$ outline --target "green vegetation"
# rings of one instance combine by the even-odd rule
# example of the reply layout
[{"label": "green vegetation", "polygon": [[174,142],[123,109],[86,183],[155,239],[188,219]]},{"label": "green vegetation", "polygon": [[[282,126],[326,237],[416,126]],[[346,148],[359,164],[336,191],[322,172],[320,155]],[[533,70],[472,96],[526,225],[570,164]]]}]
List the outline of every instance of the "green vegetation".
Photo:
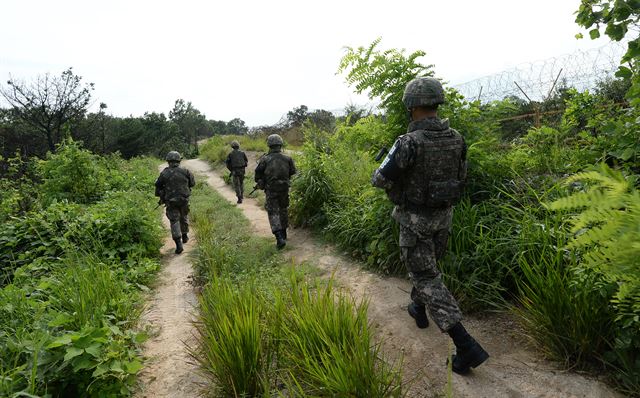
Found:
[{"label": "green vegetation", "polygon": [[[139,346],[147,337],[134,329],[140,312],[143,295],[159,267],[157,260],[161,231],[151,192],[157,161],[150,159],[134,159],[126,162],[117,157],[100,158],[81,148],[74,141],[66,141],[57,148],[57,153],[37,162],[36,168],[14,159],[10,161],[26,171],[17,182],[4,182],[10,190],[2,194],[4,228],[0,234],[0,347],[0,396],[128,396],[135,382],[135,376],[142,367]],[[15,207],[19,202],[30,205]],[[32,184],[32,189],[21,189]]]},{"label": "green vegetation", "polygon": [[197,186],[193,196],[193,220],[199,243],[196,266],[196,280],[205,283],[200,298],[201,311],[197,325],[201,344],[192,348],[192,354],[200,364],[204,375],[212,381],[220,394],[227,396],[270,396],[279,392],[302,396],[316,395],[327,396],[380,397],[401,396],[400,374],[396,367],[387,364],[381,356],[379,343],[374,343],[366,315],[367,303],[356,303],[329,283],[323,285],[306,281],[312,270],[303,267],[293,268],[284,262],[270,240],[252,236],[248,222],[236,207],[202,184]]},{"label": "green vegetation", "polygon": [[[524,104],[511,98],[487,104],[467,101],[451,88],[446,89],[447,102],[439,112],[467,139],[470,174],[466,198],[456,207],[448,254],[440,263],[447,284],[466,311],[514,309],[533,338],[549,356],[569,367],[591,370],[606,367],[619,388],[626,392],[640,392],[640,310],[638,306],[637,225],[638,195],[633,177],[640,169],[640,140],[637,108],[620,106],[620,99],[631,84],[626,80],[603,81],[594,93],[562,87],[544,103],[534,105],[540,110],[550,106],[560,110],[558,117],[544,119],[542,125],[505,120],[522,112]],[[415,76],[432,75],[431,66],[419,65],[420,51],[406,56],[402,50],[378,51],[379,40],[370,46],[348,50],[340,65],[348,83],[382,101],[384,116],[370,115],[353,123],[339,122],[333,131],[308,125],[303,129],[306,140],[299,162],[301,173],[293,185],[291,210],[293,223],[311,226],[379,272],[403,275],[397,245],[397,228],[390,216],[392,206],[383,193],[370,186],[370,176],[377,166],[373,158],[379,147],[390,147],[396,136],[405,132],[407,121],[400,99],[404,84]],[[614,172],[604,166],[566,180],[565,176],[590,169],[603,162],[620,171]]]}]

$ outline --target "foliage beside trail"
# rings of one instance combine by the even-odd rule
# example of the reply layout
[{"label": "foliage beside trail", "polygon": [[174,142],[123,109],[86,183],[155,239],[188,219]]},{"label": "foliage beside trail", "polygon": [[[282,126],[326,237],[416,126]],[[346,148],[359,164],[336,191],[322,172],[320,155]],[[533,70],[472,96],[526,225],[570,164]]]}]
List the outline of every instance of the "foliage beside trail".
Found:
[{"label": "foliage beside trail", "polygon": [[214,136],[207,140],[200,148],[200,156],[213,164],[223,164],[232,149],[230,143],[235,140],[239,142],[241,151],[252,151],[266,153],[268,150],[265,137],[259,136],[235,135],[225,135],[223,136]]},{"label": "foliage beside trail", "polygon": [[402,396],[401,376],[397,367],[387,364],[382,356],[379,345],[372,340],[373,331],[367,320],[367,303],[358,303],[330,283],[313,282],[313,269],[304,267],[291,268],[281,257],[272,240],[253,236],[249,223],[240,210],[203,184],[198,184],[192,196],[192,221],[198,237],[198,248],[194,279],[204,287],[200,296],[200,313],[197,325],[200,343],[190,351],[200,365],[203,375],[212,382],[212,391],[225,396],[272,396],[278,394],[301,396],[317,396],[389,397]]},{"label": "foliage beside trail", "polygon": [[[640,128],[637,108],[620,106],[620,99],[630,84],[613,80],[602,82],[593,93],[562,87],[547,101],[562,110],[558,116],[538,126],[514,118],[524,105],[511,98],[486,104],[466,101],[460,94],[445,86],[446,102],[439,111],[464,136],[468,146],[469,175],[466,196],[455,208],[448,253],[440,263],[445,282],[466,311],[514,308],[532,337],[548,355],[573,368],[592,370],[606,367],[618,387],[625,392],[640,392],[640,309],[637,305],[638,257],[636,208],[640,203],[633,175],[640,172]],[[333,131],[324,131],[314,126],[305,126],[306,141],[299,161],[300,175],[293,183],[290,217],[295,224],[313,226],[377,272],[403,275],[405,271],[399,262],[397,228],[390,216],[392,206],[382,191],[371,187],[370,176],[379,163],[373,160],[380,147],[390,147],[397,136],[404,133],[407,122],[398,101],[404,82],[418,75],[432,75],[431,67],[417,65],[418,53],[377,50],[378,40],[366,48],[350,49],[340,65],[350,85],[383,100],[384,116],[371,115],[354,123],[339,123]],[[566,176],[583,171],[571,180],[565,185]],[[405,71],[401,79],[395,71]]]},{"label": "foliage beside trail", "polygon": [[[65,141],[55,154],[40,161],[18,180],[1,182],[12,189],[2,195],[2,204],[29,203],[28,207],[2,206],[3,229],[0,233],[0,342],[0,396],[129,396],[134,386],[135,376],[142,367],[139,345],[146,339],[146,334],[135,330],[143,294],[159,269],[158,254],[162,233],[152,189],[158,163],[152,159],[133,159],[126,162],[115,156],[104,158],[95,156],[72,141]],[[21,189],[31,184],[34,189]]]}]

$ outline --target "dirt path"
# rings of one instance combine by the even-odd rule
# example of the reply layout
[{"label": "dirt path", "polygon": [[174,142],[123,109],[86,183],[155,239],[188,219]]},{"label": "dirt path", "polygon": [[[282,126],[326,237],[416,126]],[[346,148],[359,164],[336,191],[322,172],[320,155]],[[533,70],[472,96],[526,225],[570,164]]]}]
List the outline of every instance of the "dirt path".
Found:
[{"label": "dirt path", "polygon": [[[447,373],[444,365],[450,340],[433,325],[425,330],[417,329],[413,321],[406,312],[411,285],[407,280],[396,278],[386,278],[364,271],[353,261],[340,255],[333,247],[317,242],[307,230],[294,229],[289,232],[289,241],[284,253],[296,263],[309,261],[325,270],[327,274],[333,274],[340,285],[349,289],[355,298],[369,300],[369,319],[377,328],[379,337],[383,339],[385,352],[392,358],[398,358],[402,352],[405,378],[412,381],[409,397],[441,397],[446,387]],[[600,382],[578,374],[559,370],[553,364],[538,357],[528,349],[517,328],[508,317],[493,316],[480,319],[468,316],[464,322],[466,327],[483,345],[491,355],[491,359],[467,376],[453,375],[453,396],[458,397],[577,397],[604,398],[621,396]],[[190,170],[207,176],[208,183],[222,194],[230,202],[235,203],[236,198],[230,187],[202,160],[195,159],[183,162]],[[251,222],[256,235],[272,236],[265,211],[256,205],[255,200],[248,198],[239,207]]]},{"label": "dirt path", "polygon": [[193,314],[197,301],[194,290],[189,281],[192,271],[189,259],[189,254],[195,245],[195,237],[191,233],[191,239],[184,247],[185,251],[180,255],[174,254],[175,244],[170,237],[168,220],[163,216],[163,222],[167,233],[167,237],[161,251],[163,255],[162,267],[152,299],[142,317],[142,325],[150,325],[153,335],[145,344],[144,351],[147,361],[140,377],[141,390],[135,396],[139,398],[174,397],[184,398],[199,397],[200,386],[204,381],[197,374],[197,367],[189,357],[186,346],[194,344]]}]

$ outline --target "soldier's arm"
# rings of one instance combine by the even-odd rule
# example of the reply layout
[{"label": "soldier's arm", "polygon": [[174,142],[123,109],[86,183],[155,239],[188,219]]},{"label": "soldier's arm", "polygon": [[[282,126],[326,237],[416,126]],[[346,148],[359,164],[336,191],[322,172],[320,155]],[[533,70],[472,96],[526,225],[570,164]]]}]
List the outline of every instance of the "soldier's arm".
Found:
[{"label": "soldier's arm", "polygon": [[193,174],[188,170],[187,169],[189,181],[189,188],[191,188],[195,186],[195,178]]},{"label": "soldier's arm", "polygon": [[295,164],[292,158],[289,158],[289,176],[291,176],[297,173],[297,168],[296,170]]},{"label": "soldier's arm", "polygon": [[245,153],[243,152],[244,162],[244,166],[245,168],[248,164],[248,159]]},{"label": "soldier's arm", "polygon": [[264,176],[264,171],[266,167],[266,163],[263,157],[258,164],[255,170],[254,181],[259,184],[262,183]]},{"label": "soldier's arm", "polygon": [[226,164],[227,169],[231,170],[231,153],[229,153],[225,161],[225,166]]},{"label": "soldier's arm", "polygon": [[415,155],[415,150],[412,140],[407,136],[400,136],[396,141],[379,167],[372,175],[371,183],[375,187],[387,190],[392,188],[394,182],[400,178],[405,169],[409,168],[413,164]]},{"label": "soldier's arm", "polygon": [[157,179],[155,182],[155,196],[161,197],[164,186],[164,180],[162,174],[157,178]]}]

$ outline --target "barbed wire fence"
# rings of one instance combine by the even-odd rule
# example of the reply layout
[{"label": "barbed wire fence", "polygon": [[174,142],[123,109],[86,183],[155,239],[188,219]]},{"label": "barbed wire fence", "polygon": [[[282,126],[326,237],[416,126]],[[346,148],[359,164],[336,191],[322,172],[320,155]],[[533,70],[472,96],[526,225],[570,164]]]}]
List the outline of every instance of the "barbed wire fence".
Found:
[{"label": "barbed wire fence", "polygon": [[559,82],[564,86],[576,88],[580,91],[596,87],[597,83],[606,79],[613,77],[626,50],[627,42],[612,42],[604,46],[521,65],[505,71],[473,80],[466,83],[451,85],[469,100],[479,100],[483,103],[499,100],[513,96],[531,101],[545,101],[558,87]]}]

